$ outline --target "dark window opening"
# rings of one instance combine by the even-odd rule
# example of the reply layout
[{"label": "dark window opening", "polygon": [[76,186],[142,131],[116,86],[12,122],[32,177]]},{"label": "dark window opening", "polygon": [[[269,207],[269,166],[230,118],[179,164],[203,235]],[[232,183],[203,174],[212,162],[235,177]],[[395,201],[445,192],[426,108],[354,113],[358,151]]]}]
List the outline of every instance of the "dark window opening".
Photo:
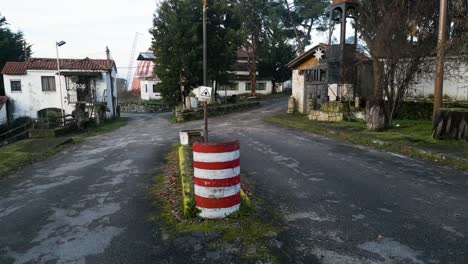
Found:
[{"label": "dark window opening", "polygon": [[310,70],[306,71],[305,76],[306,74],[306,80],[307,82],[316,83],[322,83],[327,82],[327,70],[325,69],[313,69],[315,70]]},{"label": "dark window opening", "polygon": [[160,85],[156,84],[153,84],[153,93],[160,93],[160,88],[158,86]]},{"label": "dark window opening", "polygon": [[15,81],[11,80],[13,81],[10,81],[11,89],[12,92],[20,92],[22,91],[21,86],[21,81],[17,80]]},{"label": "dark window opening", "polygon": [[[257,83],[256,86],[256,91],[259,91],[266,90],[266,83]],[[251,84],[250,82],[246,84],[246,90],[249,91],[251,90]]]},{"label": "dark window opening", "polygon": [[42,91],[56,91],[55,77],[51,76],[43,76],[41,77],[42,85]]}]

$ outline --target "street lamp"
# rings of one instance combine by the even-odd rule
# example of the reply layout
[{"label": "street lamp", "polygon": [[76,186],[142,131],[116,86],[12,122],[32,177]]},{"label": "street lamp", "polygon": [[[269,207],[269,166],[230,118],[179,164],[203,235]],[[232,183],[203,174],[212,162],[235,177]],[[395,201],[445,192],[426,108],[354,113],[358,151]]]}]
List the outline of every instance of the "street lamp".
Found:
[{"label": "street lamp", "polygon": [[64,100],[62,92],[61,79],[60,65],[59,54],[58,48],[66,44],[66,42],[64,41],[58,41],[60,42],[56,42],[57,64],[58,74],[59,84],[60,98],[62,113],[62,121],[64,126],[65,124],[65,111],[63,101]]}]

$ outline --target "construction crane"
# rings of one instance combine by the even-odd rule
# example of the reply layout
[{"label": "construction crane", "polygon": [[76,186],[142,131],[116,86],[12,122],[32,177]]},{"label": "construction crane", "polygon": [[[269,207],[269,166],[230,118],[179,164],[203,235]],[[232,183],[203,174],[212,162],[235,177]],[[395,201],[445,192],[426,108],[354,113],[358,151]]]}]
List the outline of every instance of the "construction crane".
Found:
[{"label": "construction crane", "polygon": [[131,52],[129,64],[127,76],[127,90],[131,90],[132,82],[131,77],[132,77],[134,61],[135,59],[135,55],[137,47],[138,39],[140,35],[144,35],[143,34],[136,32],[135,35],[132,50]]}]

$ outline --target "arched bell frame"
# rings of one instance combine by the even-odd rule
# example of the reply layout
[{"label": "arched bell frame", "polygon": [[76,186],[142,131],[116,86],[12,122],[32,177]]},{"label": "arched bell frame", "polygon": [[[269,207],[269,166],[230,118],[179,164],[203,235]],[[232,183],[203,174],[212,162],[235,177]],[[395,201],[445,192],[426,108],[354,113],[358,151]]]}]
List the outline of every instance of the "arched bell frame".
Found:
[{"label": "arched bell frame", "polygon": [[356,67],[357,35],[356,25],[357,15],[357,4],[352,0],[334,0],[331,9],[329,21],[330,24],[328,56],[328,83],[341,85],[348,84],[355,84],[356,76]]}]

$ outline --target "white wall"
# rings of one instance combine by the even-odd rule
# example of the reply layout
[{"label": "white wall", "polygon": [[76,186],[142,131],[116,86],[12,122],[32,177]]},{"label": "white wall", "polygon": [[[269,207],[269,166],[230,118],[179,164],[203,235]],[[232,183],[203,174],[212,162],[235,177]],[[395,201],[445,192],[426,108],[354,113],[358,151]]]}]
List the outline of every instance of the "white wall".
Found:
[{"label": "white wall", "polygon": [[[443,94],[450,96],[451,99],[455,100],[464,101],[468,101],[468,65],[461,63],[457,65],[452,62],[448,61],[446,66],[451,68],[453,67],[457,68],[457,72],[456,76],[446,74],[444,77],[444,83]],[[413,85],[413,90],[412,92],[414,96],[422,96],[427,97],[434,94],[435,78],[435,74],[430,74],[430,76],[419,76],[416,81],[416,84]]]},{"label": "white wall", "polygon": [[[5,92],[10,101],[12,106],[11,113],[13,118],[17,118],[21,116],[28,116],[33,118],[37,118],[37,111],[47,108],[55,108],[62,109],[60,98],[59,78],[56,74],[56,71],[38,70],[28,70],[28,74],[15,76],[9,75],[4,75]],[[41,77],[44,76],[54,76],[56,84],[56,91],[42,91],[42,84]],[[64,100],[64,108],[66,113],[69,114],[74,110],[74,107],[65,102],[66,91],[65,86],[65,78],[61,75],[62,93]],[[11,91],[11,80],[17,80],[21,81],[21,92]]]},{"label": "white wall", "polygon": [[[28,116],[33,118],[37,118],[37,111],[47,108],[55,108],[62,109],[60,97],[59,78],[56,74],[56,71],[44,70],[28,70],[26,75],[4,75],[5,95],[10,98],[13,107],[11,108],[13,119],[22,116]],[[97,79],[96,80],[96,91],[97,101],[101,102],[105,99],[103,98],[104,90],[108,89],[110,92],[110,77],[109,73],[102,73],[102,77]],[[75,107],[74,103],[69,104],[66,89],[65,76],[60,76],[61,82],[64,109],[66,114],[71,114]],[[56,91],[42,91],[41,76],[54,76],[56,83]],[[21,92],[12,92],[10,82],[12,80],[21,80]],[[107,97],[108,107],[111,111],[108,115],[112,116],[112,107],[111,98],[110,93]],[[114,78],[114,96],[117,97],[116,78]],[[113,74],[115,77],[115,70]]]},{"label": "white wall", "polygon": [[305,96],[304,92],[305,88],[305,76],[299,74],[299,70],[293,70],[292,87],[292,96],[295,98],[296,102],[296,110],[301,113],[305,113],[307,109],[305,109],[306,107]]},{"label": "white wall", "polygon": [[[238,90],[225,90],[223,86],[219,87],[218,90],[218,94],[221,96],[228,96],[251,93],[251,90],[247,90],[246,87],[247,83],[251,82],[249,81],[235,81],[236,84],[237,82]],[[266,81],[260,80],[256,82],[259,83],[265,83],[266,85],[266,89],[264,90],[256,90],[256,93],[265,95],[272,94],[273,85],[273,81]]]},{"label": "white wall", "polygon": [[140,87],[141,95],[141,99],[144,100],[158,100],[162,99],[162,97],[160,93],[154,93],[153,90],[153,85],[160,83],[160,81],[150,80],[141,80]]},{"label": "white wall", "polygon": [[0,104],[0,125],[7,123],[7,118],[6,105],[1,106]]}]

